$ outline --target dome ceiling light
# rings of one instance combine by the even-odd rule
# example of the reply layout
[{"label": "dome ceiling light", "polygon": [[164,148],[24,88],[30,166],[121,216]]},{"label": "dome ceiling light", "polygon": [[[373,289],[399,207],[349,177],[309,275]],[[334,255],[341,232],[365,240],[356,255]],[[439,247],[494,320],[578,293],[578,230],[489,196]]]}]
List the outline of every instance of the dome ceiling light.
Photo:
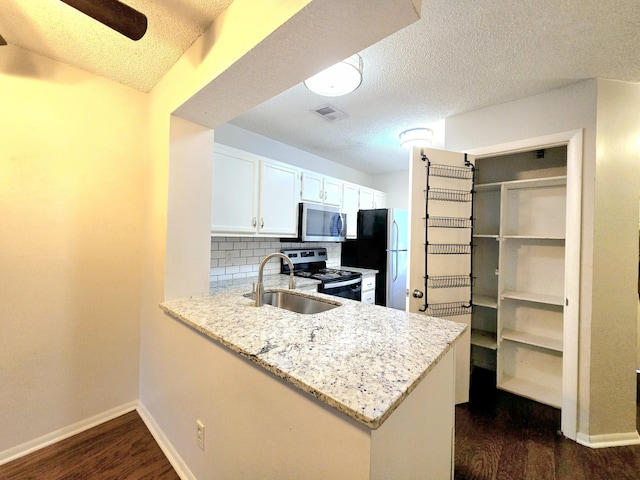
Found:
[{"label": "dome ceiling light", "polygon": [[304,85],[311,91],[319,95],[332,97],[344,95],[352,92],[358,88],[362,81],[363,62],[360,55],[356,54],[320,72],[304,81]]},{"label": "dome ceiling light", "polygon": [[413,147],[430,147],[432,144],[433,130],[426,128],[414,128],[403,131],[399,135],[400,145],[405,149],[410,149]]}]

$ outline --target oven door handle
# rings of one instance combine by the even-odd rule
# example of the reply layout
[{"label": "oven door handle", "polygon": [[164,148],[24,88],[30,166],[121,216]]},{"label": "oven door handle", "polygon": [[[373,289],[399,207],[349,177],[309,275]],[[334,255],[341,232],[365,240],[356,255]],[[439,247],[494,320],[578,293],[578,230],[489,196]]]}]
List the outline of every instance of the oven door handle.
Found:
[{"label": "oven door handle", "polygon": [[360,276],[359,278],[337,282],[324,283],[322,288],[326,291],[332,289],[343,287],[356,284],[361,283],[362,280]]}]

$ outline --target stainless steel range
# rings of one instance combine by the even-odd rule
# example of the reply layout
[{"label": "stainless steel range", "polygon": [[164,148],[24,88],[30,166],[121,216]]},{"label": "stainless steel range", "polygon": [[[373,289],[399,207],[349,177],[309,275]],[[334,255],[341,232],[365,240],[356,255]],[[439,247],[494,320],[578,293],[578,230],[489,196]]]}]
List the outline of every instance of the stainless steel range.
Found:
[{"label": "stainless steel range", "polygon": [[[290,259],[293,265],[294,276],[297,276],[316,279],[321,282],[318,286],[318,292],[336,296],[361,301],[361,293],[362,275],[357,272],[327,268],[326,263],[328,259],[326,248],[311,248],[307,249],[290,249],[280,251]],[[284,260],[281,264],[281,273],[288,274],[290,269]]]}]

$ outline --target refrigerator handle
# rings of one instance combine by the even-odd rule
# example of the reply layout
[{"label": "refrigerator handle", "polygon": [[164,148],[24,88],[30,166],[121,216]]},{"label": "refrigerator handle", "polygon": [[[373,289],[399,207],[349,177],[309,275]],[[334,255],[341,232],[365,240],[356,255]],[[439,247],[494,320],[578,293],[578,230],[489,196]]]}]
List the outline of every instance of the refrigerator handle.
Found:
[{"label": "refrigerator handle", "polygon": [[395,241],[391,248],[394,250],[398,250],[399,248],[399,226],[396,220],[394,218],[392,226],[392,231],[395,227]]},{"label": "refrigerator handle", "polygon": [[394,251],[393,253],[395,262],[393,276],[393,282],[395,282],[397,280],[398,276],[398,256],[399,256],[397,251]]}]

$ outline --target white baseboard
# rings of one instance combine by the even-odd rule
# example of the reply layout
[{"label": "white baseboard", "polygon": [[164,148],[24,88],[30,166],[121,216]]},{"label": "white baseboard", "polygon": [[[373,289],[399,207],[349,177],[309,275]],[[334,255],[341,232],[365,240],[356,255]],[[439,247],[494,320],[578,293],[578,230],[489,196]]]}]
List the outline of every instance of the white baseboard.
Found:
[{"label": "white baseboard", "polygon": [[640,436],[637,431],[633,432],[613,434],[591,435],[587,435],[582,433],[578,433],[576,440],[577,443],[594,449],[601,448],[636,445],[640,444]]},{"label": "white baseboard", "polygon": [[182,459],[153,417],[142,403],[138,401],[137,411],[140,416],[165,455],[180,478],[182,480],[197,480],[186,464]]},{"label": "white baseboard", "polygon": [[4,451],[0,452],[0,465],[2,465],[77,434],[101,424],[135,410],[138,405],[138,401],[132,401],[81,421],[11,448]]}]

